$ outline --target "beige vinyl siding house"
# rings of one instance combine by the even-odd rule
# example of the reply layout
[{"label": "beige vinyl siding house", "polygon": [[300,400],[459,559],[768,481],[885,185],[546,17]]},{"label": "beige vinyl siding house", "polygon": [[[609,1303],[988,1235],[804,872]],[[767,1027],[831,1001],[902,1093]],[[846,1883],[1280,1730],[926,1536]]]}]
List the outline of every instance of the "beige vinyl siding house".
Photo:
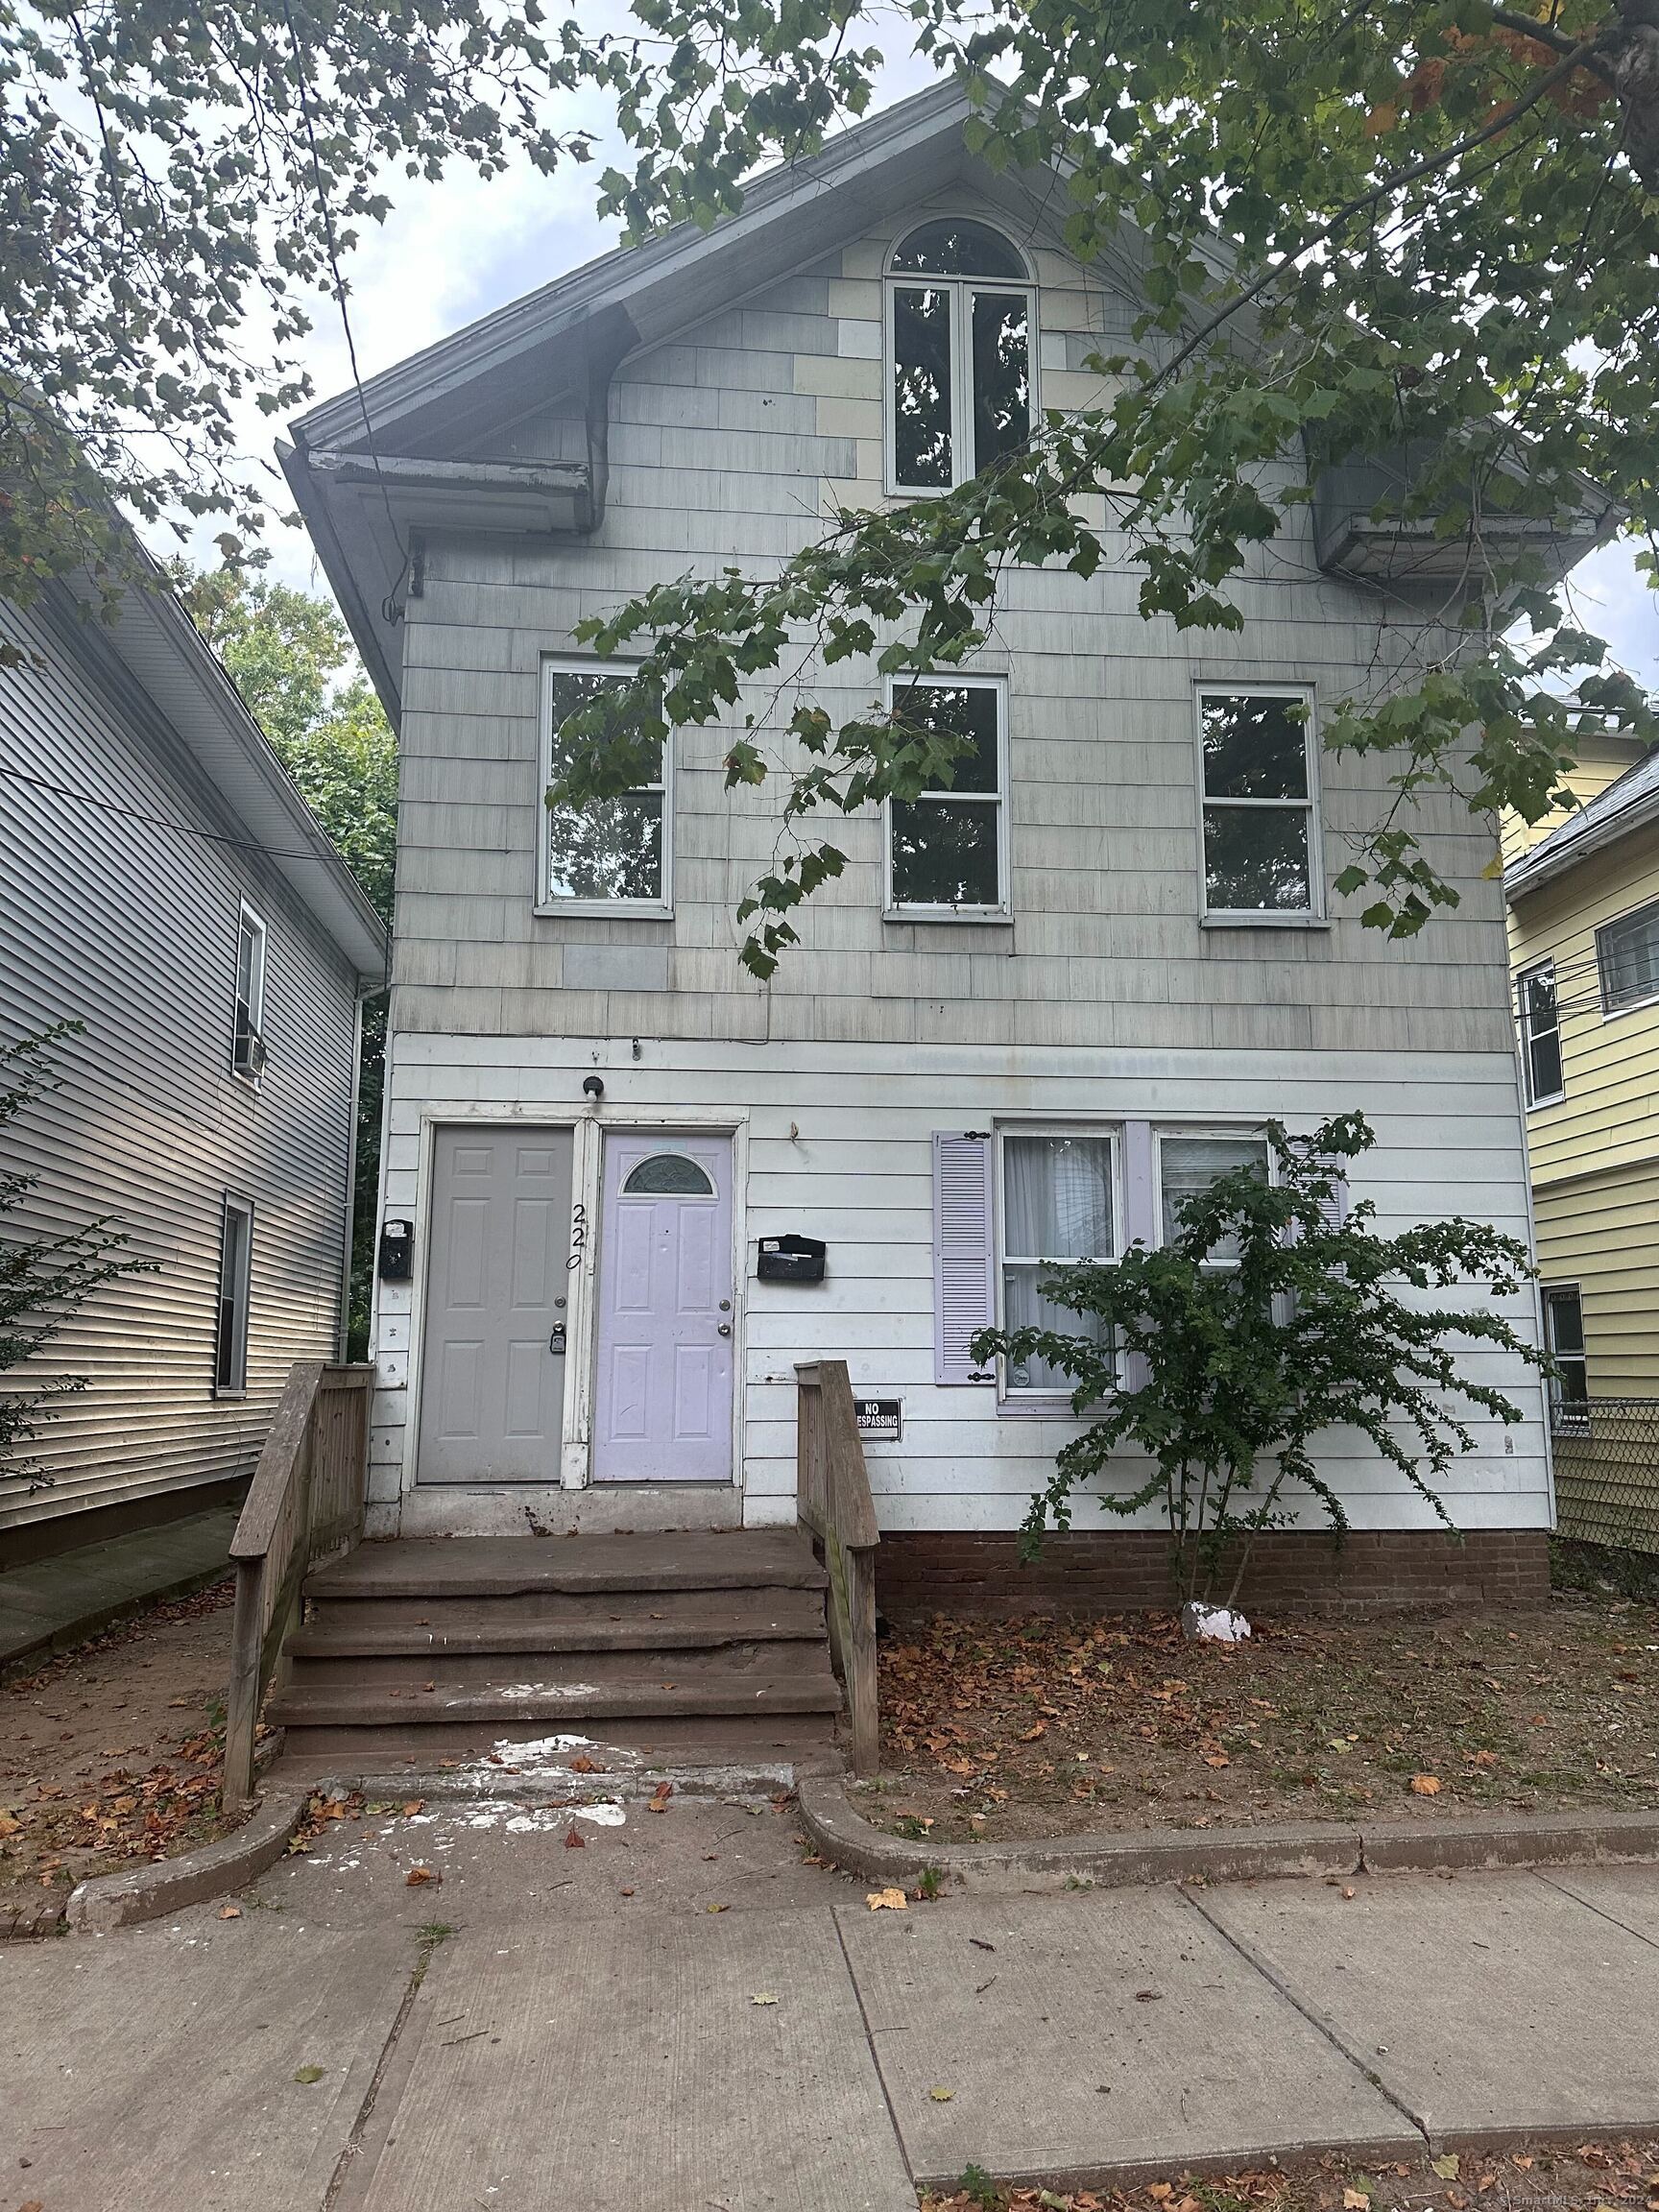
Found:
[{"label": "beige vinyl siding house", "polygon": [[[1524,1064],[1547,1060],[1529,1078],[1527,1130],[1540,1266],[1547,1293],[1571,1329],[1574,1293],[1581,1315],[1585,1384],[1592,1398],[1659,1398],[1659,765],[1592,732],[1571,781],[1582,805],[1541,825],[1529,840],[1511,830],[1505,878]],[[1538,1009],[1531,978],[1541,978],[1553,998]],[[1655,964],[1644,965],[1650,908]],[[1558,1041],[1547,1043],[1551,1015]]]},{"label": "beige vinyl siding house", "polygon": [[130,589],[112,628],[85,616],[68,586],[50,588],[29,613],[0,609],[0,628],[23,657],[6,672],[0,716],[0,1039],[11,1045],[72,1019],[84,1026],[55,1048],[59,1084],[6,1129],[7,1168],[38,1179],[6,1232],[43,1237],[105,1220],[150,1269],[100,1287],[36,1359],[0,1381],[26,1393],[36,1377],[84,1375],[86,1390],[62,1402],[17,1464],[0,1465],[0,1562],[109,1535],[229,1497],[249,1476],[292,1361],[336,1357],[351,1153],[359,994],[381,981],[385,939],[374,916],[226,677],[157,576],[154,589]]},{"label": "beige vinyl siding house", "polygon": [[[955,681],[995,695],[961,878],[943,900],[930,824],[870,812],[834,824],[847,870],[805,909],[801,942],[763,987],[739,967],[734,908],[776,847],[778,789],[727,791],[721,765],[733,727],[676,731],[660,784],[627,801],[643,860],[603,901],[543,804],[561,681],[584,663],[575,626],[663,577],[767,568],[811,540],[836,506],[895,495],[895,316],[926,227],[980,225],[1022,274],[940,280],[1027,301],[1030,407],[1078,407],[1097,394],[1086,357],[1124,341],[1137,308],[1131,250],[1084,269],[1059,246],[1051,178],[993,178],[962,149],[963,99],[950,87],[904,104],[751,190],[740,217],[595,262],[368,384],[373,455],[355,397],[306,417],[284,465],[399,733],[403,767],[383,1213],[414,1233],[414,1265],[377,1286],[371,1526],[384,1531],[790,1522],[795,1517],[795,1363],[845,1356],[857,1392],[890,1408],[867,1444],[880,1525],[926,1572],[958,1535],[1012,1558],[1012,1533],[1075,1421],[1042,1380],[974,1371],[966,1337],[1027,1294],[1028,1238],[1151,1236],[1194,1142],[1258,1145],[1267,1117],[1300,1130],[1358,1106],[1380,1137],[1354,1178],[1387,1228],[1464,1211],[1525,1238],[1529,1215],[1501,890],[1480,827],[1448,805],[1424,829],[1463,903],[1407,946],[1387,945],[1331,891],[1348,839],[1385,805],[1383,768],[1320,753],[1321,706],[1407,660],[1438,588],[1429,576],[1327,573],[1307,510],[1238,588],[1245,628],[1225,637],[1142,619],[1126,557],[1090,578],[1024,568],[1007,576],[992,640]],[[564,1140],[542,1305],[477,1263],[470,1295],[559,1375],[511,1441],[468,1389],[454,1324],[467,1216],[445,1213],[468,1154],[497,1250],[514,1239],[505,1154],[553,1156]],[[719,1244],[695,1372],[713,1381],[725,1435],[718,1479],[679,1481],[680,1442],[708,1412],[670,1407],[656,1482],[610,1480],[610,1451],[685,1351],[666,1321],[628,1333],[655,1294],[633,1255],[682,1237],[699,1205]],[[1448,1487],[1457,1521],[1533,1559],[1552,1515],[1541,1387],[1520,1363],[1472,1352],[1470,1368],[1510,1388],[1526,1418],[1507,1435],[1486,1421]],[[1279,744],[1274,824],[1235,829],[1223,752],[1205,743],[1208,697],[1297,703],[1313,739]],[[1362,1439],[1333,1433],[1328,1461],[1356,1525],[1395,1548],[1431,1544],[1425,1509]],[[723,1146],[712,1189],[648,1216],[634,1178],[640,1136],[693,1162]],[[821,666],[805,649],[790,672],[833,716],[881,695],[874,665]],[[464,1436],[493,1420],[469,1484],[422,1476]],[[821,1281],[782,1275],[770,1246],[792,1235],[826,1246]],[[1289,859],[1260,897],[1268,846]]]}]

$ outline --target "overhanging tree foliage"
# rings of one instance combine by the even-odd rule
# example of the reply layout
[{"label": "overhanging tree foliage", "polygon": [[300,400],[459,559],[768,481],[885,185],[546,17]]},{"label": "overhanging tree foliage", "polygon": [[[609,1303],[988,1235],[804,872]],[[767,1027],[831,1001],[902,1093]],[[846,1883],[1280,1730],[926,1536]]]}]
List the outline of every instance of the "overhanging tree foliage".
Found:
[{"label": "overhanging tree foliage", "polygon": [[[1522,1415],[1503,1391],[1469,1373],[1453,1347],[1455,1338],[1546,1364],[1492,1302],[1512,1297],[1533,1274],[1525,1247],[1489,1225],[1456,1218],[1423,1224],[1391,1238],[1376,1235],[1369,1200],[1343,1215],[1334,1195],[1347,1163],[1375,1142],[1364,1118],[1351,1113],[1297,1142],[1269,1122],[1274,1180],[1240,1167],[1180,1204],[1178,1233],[1163,1246],[1133,1245],[1118,1262],[1059,1265],[1044,1276],[1043,1297],[1080,1315],[1076,1333],[1032,1327],[986,1331],[974,1341],[974,1358],[1041,1359],[1075,1381],[1071,1406],[1091,1425],[1058,1452],[1054,1476],[1033,1501],[1022,1533],[1025,1555],[1035,1553],[1049,1524],[1069,1528],[1076,1492],[1087,1483],[1102,1508],[1126,1518],[1161,1505],[1172,1539],[1183,1597],[1237,1598],[1257,1535],[1293,1523],[1310,1499],[1338,1535],[1349,1526],[1342,1501],[1315,1457],[1315,1442],[1334,1427],[1357,1430],[1448,1527],[1452,1524],[1437,1485],[1475,1438],[1457,1403],[1511,1425]],[[1114,1455],[1128,1444],[1152,1464],[1134,1489],[1113,1487]],[[1475,1287],[1485,1303],[1430,1304],[1455,1286]]]},{"label": "overhanging tree foliage", "polygon": [[[1310,1],[1217,0],[1179,10],[1154,0],[994,0],[969,13],[950,0],[913,0],[907,12],[919,51],[965,72],[980,106],[968,140],[994,169],[1058,163],[1065,241],[1084,259],[1132,234],[1146,305],[1132,349],[1100,366],[1119,383],[1099,408],[1038,424],[1028,445],[945,496],[836,517],[825,536],[767,577],[685,578],[661,586],[583,633],[602,652],[646,648],[636,685],[596,697],[565,733],[574,759],[558,795],[595,798],[625,788],[666,723],[738,722],[726,765],[733,786],[781,775],[793,841],[745,902],[747,965],[764,976],[796,934],[789,915],[845,858],[808,818],[948,783],[955,756],[935,729],[878,708],[835,722],[805,687],[769,761],[765,730],[738,707],[747,681],[873,653],[890,675],[961,662],[983,639],[1009,565],[1055,563],[1086,578],[1112,559],[1138,566],[1142,613],[1223,631],[1242,626],[1228,587],[1309,497],[1312,478],[1351,455],[1411,454],[1397,515],[1470,538],[1464,573],[1423,619],[1417,657],[1325,715],[1329,747],[1385,753],[1393,803],[1354,848],[1336,888],[1366,895],[1365,921],[1403,936],[1456,897],[1421,841],[1414,803],[1450,786],[1477,812],[1544,813],[1575,751],[1567,691],[1649,740],[1659,733],[1647,698],[1572,618],[1542,549],[1504,549],[1502,523],[1517,517],[1550,530],[1610,501],[1653,550],[1659,490],[1659,0],[1562,0],[1538,16],[1483,0]],[[640,154],[633,176],[607,175],[608,201],[638,229],[682,213],[705,220],[739,203],[741,170],[769,147],[811,140],[827,100],[856,109],[870,82],[854,36],[876,17],[865,6],[730,9],[697,3],[637,9],[675,55],[665,74],[649,45],[636,49],[627,121]],[[1105,489],[1105,527],[1079,498]]]},{"label": "overhanging tree foliage", "polygon": [[[1564,688],[1649,739],[1659,729],[1644,698],[1571,619],[1541,558],[1502,558],[1486,518],[1564,524],[1595,485],[1651,547],[1659,510],[1659,0],[1552,0],[1538,12],[1491,0],[1209,0],[1175,10],[1159,0],[632,0],[615,32],[510,0],[0,0],[0,595],[26,598],[45,578],[89,567],[118,589],[125,558],[93,477],[141,518],[218,514],[244,531],[266,519],[260,478],[238,461],[236,410],[250,398],[276,415],[306,396],[295,350],[364,223],[383,220],[400,177],[589,157],[591,131],[550,126],[556,95],[588,91],[595,125],[614,112],[633,160],[601,180],[601,206],[637,236],[685,216],[705,224],[735,206],[757,163],[811,150],[832,125],[867,108],[894,26],[981,102],[969,140],[994,168],[1059,164],[1054,204],[1068,244],[1086,260],[1132,232],[1148,311],[1106,404],[1038,427],[1030,445],[947,496],[843,517],[779,574],[669,584],[589,633],[597,646],[650,645],[637,694],[606,693],[579,717],[561,797],[577,805],[624,790],[650,749],[659,698],[673,723],[737,720],[727,766],[734,786],[767,778],[766,731],[733,714],[742,685],[818,646],[828,663],[875,650],[889,672],[958,663],[979,643],[1009,564],[1138,566],[1142,609],[1187,627],[1238,628],[1229,586],[1335,459],[1407,447],[1422,460],[1404,500],[1408,516],[1474,529],[1467,572],[1424,634],[1417,661],[1327,717],[1328,744],[1386,752],[1395,797],[1337,879],[1375,925],[1407,934],[1454,895],[1418,840],[1412,803],[1450,785],[1476,810],[1544,811],[1574,745]],[[789,913],[844,860],[809,818],[950,782],[953,756],[938,734],[873,710],[836,722],[806,699],[778,732],[789,847],[756,887],[744,959],[763,975],[794,935]],[[1077,494],[1109,486],[1104,528]]]}]

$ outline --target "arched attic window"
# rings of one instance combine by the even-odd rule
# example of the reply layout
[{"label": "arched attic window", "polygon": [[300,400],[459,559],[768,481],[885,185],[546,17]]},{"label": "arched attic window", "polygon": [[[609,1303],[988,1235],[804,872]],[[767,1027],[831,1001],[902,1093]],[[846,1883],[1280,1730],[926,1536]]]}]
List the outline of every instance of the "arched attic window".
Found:
[{"label": "arched attic window", "polygon": [[966,217],[942,217],[922,224],[901,238],[889,262],[889,482],[895,493],[942,492],[965,480],[1028,440],[1033,414],[1031,333],[1035,324],[1035,301],[1024,257],[1009,239],[987,224]]}]

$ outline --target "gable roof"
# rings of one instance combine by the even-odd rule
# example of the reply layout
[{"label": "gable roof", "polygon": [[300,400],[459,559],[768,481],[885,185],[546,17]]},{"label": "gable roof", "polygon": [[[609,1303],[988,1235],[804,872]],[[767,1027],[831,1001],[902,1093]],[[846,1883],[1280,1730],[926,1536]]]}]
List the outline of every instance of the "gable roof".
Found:
[{"label": "gable roof", "polygon": [[[920,202],[959,180],[1028,228],[1043,221],[1051,174],[997,174],[965,150],[962,132],[974,107],[954,79],[926,89],[838,133],[817,154],[773,168],[745,185],[741,209],[706,231],[689,223],[597,258],[520,298],[299,418],[277,453],[343,609],[390,713],[397,714],[399,695],[396,621],[388,607],[402,585],[408,536],[426,517],[461,528],[492,526],[574,530],[591,527],[596,468],[579,463],[479,462],[456,469],[457,453],[488,454],[489,441],[536,409],[573,396],[584,403],[627,354],[654,346],[856,238],[897,205]],[[1125,241],[1122,276],[1133,286],[1132,243]],[[447,461],[456,481],[441,481]]]},{"label": "gable roof", "polygon": [[1560,878],[1570,869],[1621,839],[1659,821],[1659,750],[1653,751],[1575,809],[1560,825],[1503,872],[1504,894],[1511,902]]},{"label": "gable roof", "polygon": [[378,915],[312,811],[219,660],[202,637],[154,559],[134,542],[132,549],[143,576],[122,590],[111,624],[84,622],[67,584],[60,589],[69,613],[63,632],[72,651],[85,639],[111,653],[219,800],[249,848],[260,853],[356,976],[359,989],[378,988],[386,980],[388,942]]}]

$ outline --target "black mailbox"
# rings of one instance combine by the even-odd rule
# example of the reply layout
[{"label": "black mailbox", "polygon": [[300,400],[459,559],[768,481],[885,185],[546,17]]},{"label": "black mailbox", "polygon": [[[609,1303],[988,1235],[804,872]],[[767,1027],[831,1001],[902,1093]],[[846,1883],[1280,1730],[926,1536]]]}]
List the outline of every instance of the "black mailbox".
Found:
[{"label": "black mailbox", "polygon": [[819,1283],[825,1278],[827,1245],[824,1240],[791,1233],[759,1238],[757,1273],[759,1280],[800,1283]]},{"label": "black mailbox", "polygon": [[405,1282],[412,1279],[413,1263],[414,1224],[409,1220],[387,1219],[380,1232],[377,1272],[383,1282]]}]

